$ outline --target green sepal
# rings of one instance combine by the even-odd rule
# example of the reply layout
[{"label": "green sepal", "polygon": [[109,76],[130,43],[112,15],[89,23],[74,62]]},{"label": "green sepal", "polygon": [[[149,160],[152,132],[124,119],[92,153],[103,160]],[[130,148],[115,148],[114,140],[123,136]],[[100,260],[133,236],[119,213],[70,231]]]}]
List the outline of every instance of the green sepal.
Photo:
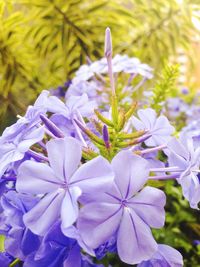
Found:
[{"label": "green sepal", "polygon": [[108,119],[101,114],[98,110],[94,110],[95,113],[99,120],[108,126],[113,127],[113,123]]},{"label": "green sepal", "polygon": [[138,131],[128,134],[129,133],[123,133],[123,132],[118,134],[118,138],[123,140],[124,138],[124,140],[127,139],[131,139],[140,137],[146,133],[146,131],[142,130]]},{"label": "green sepal", "polygon": [[83,148],[82,153],[82,157],[87,160],[90,160],[98,156],[98,153],[94,152],[92,149],[88,148]]},{"label": "green sepal", "polygon": [[101,134],[102,134],[102,130],[103,126],[101,122],[96,120],[97,119],[92,119],[94,118],[90,119],[90,120],[94,125],[97,131]]},{"label": "green sepal", "polygon": [[87,128],[78,121],[75,119],[74,119],[76,123],[83,132],[93,141],[99,144],[104,146],[105,145],[103,140],[100,138]]},{"label": "green sepal", "polygon": [[117,129],[119,133],[123,128],[125,124],[126,120],[125,119],[125,114],[124,110],[120,110],[119,115],[118,125]]},{"label": "green sepal", "polygon": [[128,119],[132,116],[135,111],[137,107],[137,102],[134,102],[126,113],[125,116],[125,120],[128,121]]}]

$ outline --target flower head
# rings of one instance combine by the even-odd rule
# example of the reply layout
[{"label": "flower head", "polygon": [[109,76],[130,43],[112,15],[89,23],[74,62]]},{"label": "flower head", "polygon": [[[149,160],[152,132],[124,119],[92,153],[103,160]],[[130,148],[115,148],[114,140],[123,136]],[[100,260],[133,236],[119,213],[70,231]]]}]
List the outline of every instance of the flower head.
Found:
[{"label": "flower head", "polygon": [[73,138],[67,137],[65,138],[52,140],[47,143],[47,149],[50,166],[46,165],[47,164],[31,161],[26,161],[20,166],[16,185],[17,190],[22,193],[33,194],[43,194],[43,197],[37,205],[24,215],[24,222],[33,232],[40,235],[44,235],[52,224],[61,217],[63,227],[66,228],[72,225],[76,221],[78,214],[78,200],[81,195],[87,199],[92,194],[106,189],[113,179],[113,173],[107,160],[100,156],[84,164],[79,167],[81,158],[81,146],[79,142]]},{"label": "flower head", "polygon": [[192,208],[198,209],[198,204],[200,200],[200,183],[199,176],[200,170],[199,172],[200,162],[200,148],[195,149],[194,144],[192,139],[181,138],[181,142],[174,138],[167,145],[169,151],[165,153],[168,153],[168,158],[169,166],[177,166],[179,169],[179,177],[177,180],[180,184],[182,188],[184,197],[188,200]]},{"label": "flower head", "polygon": [[[82,208],[78,221],[78,228],[82,237],[84,242],[89,246],[95,249],[106,242],[114,235],[116,235],[117,249],[120,259],[126,263],[133,264],[138,263],[152,256],[157,249],[157,245],[151,233],[150,228],[151,227],[159,228],[163,226],[165,217],[164,209],[163,208],[165,204],[165,195],[161,190],[154,188],[148,186],[142,189],[148,177],[148,169],[146,161],[138,156],[134,156],[130,151],[122,151],[117,154],[111,163],[115,174],[115,182],[112,188],[99,197],[97,196],[95,201],[89,203]],[[91,234],[93,237],[91,240]]]},{"label": "flower head", "polygon": [[155,146],[165,144],[169,141],[174,130],[174,127],[170,125],[169,121],[166,117],[162,115],[157,118],[156,113],[153,109],[149,108],[145,109],[142,109],[138,110],[138,115],[139,119],[134,116],[132,118],[132,124],[136,129],[137,130],[146,130],[147,134],[151,134],[151,137],[145,141],[145,144],[149,146]]}]

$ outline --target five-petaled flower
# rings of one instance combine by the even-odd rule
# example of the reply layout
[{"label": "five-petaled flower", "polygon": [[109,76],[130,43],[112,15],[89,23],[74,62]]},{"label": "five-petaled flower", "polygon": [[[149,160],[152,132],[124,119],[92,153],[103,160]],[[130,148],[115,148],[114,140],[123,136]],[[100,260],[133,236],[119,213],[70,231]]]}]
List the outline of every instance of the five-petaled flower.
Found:
[{"label": "five-petaled flower", "polygon": [[135,264],[148,259],[154,254],[157,249],[157,244],[152,235],[150,227],[159,228],[163,226],[165,218],[164,204],[166,200],[165,195],[161,190],[148,186],[142,189],[148,178],[148,174],[149,172],[147,162],[139,156],[133,155],[131,151],[120,151],[114,158],[111,164],[115,174],[115,179],[112,188],[102,195],[96,196],[96,200],[85,205],[82,209],[77,224],[84,242],[90,247],[95,249],[107,241],[114,233],[117,237],[117,248],[120,259],[129,264]]},{"label": "five-petaled flower", "polygon": [[66,228],[72,225],[76,220],[78,216],[78,200],[81,196],[85,199],[89,199],[91,195],[97,192],[105,191],[112,182],[114,176],[109,162],[101,156],[99,156],[79,167],[82,153],[80,144],[76,139],[69,137],[62,139],[56,139],[52,140],[47,143],[47,149],[50,166],[46,164],[32,161],[30,160],[25,162],[20,166],[17,179],[16,188],[18,192],[30,194],[42,194],[43,196],[39,203],[34,206],[29,212],[24,215],[24,221],[27,227],[31,229],[35,233],[39,235],[44,235],[47,231],[59,218],[61,215],[62,222],[62,226]]}]

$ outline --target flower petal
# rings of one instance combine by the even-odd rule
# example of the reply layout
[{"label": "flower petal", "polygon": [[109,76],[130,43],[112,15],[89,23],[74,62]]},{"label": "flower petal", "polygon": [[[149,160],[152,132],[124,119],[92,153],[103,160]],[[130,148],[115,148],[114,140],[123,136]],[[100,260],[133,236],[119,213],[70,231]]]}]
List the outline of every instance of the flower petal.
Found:
[{"label": "flower petal", "polygon": [[9,151],[3,155],[1,155],[0,160],[0,179],[1,177],[7,169],[9,166],[9,164],[17,161],[23,159],[24,155],[24,154],[19,152],[16,150],[13,150]]},{"label": "flower petal", "polygon": [[56,191],[48,194],[35,206],[27,213],[23,216],[23,219],[26,226],[34,233],[38,235],[45,235],[49,229],[58,219],[60,215],[60,212],[63,199],[65,195],[65,191],[61,189],[59,189]]},{"label": "flower petal", "polygon": [[132,151],[127,150],[126,151],[122,151],[117,154],[112,161],[112,166],[115,173],[115,182],[119,189],[123,198],[127,198],[132,196],[140,190],[148,179],[149,170],[148,169],[148,162],[144,159],[136,155],[133,155]]},{"label": "flower petal", "polygon": [[48,156],[50,164],[50,165],[56,174],[59,179],[63,181],[68,181],[78,167],[80,163],[81,157],[81,146],[79,142],[75,139],[70,137],[67,137],[63,139],[54,139],[48,142],[47,145]]},{"label": "flower petal", "polygon": [[119,205],[115,204],[103,203],[97,204],[99,203],[90,203],[83,207],[80,212],[77,225],[80,232],[82,238],[86,245],[92,248],[96,248],[105,242],[115,233],[118,228],[122,214],[122,210]]},{"label": "flower petal", "polygon": [[79,196],[80,196],[82,192],[81,192],[80,188],[76,187],[72,187],[74,188],[70,188],[69,191],[67,191],[63,200],[61,210],[62,228],[66,228],[71,226],[76,220],[78,216],[79,209],[77,200]]},{"label": "flower petal", "polygon": [[127,208],[125,208],[124,211],[119,229],[118,233],[117,244],[118,253],[121,260],[129,264],[136,264],[141,262],[141,261],[149,259],[154,253],[157,249],[157,244],[154,239],[151,232],[149,227],[145,223],[133,210],[131,211]]},{"label": "flower petal", "polygon": [[98,193],[103,192],[107,189],[109,185],[111,185],[114,178],[114,174],[111,168],[111,166],[107,160],[100,156],[97,157],[82,165],[75,173],[70,180],[70,185],[74,185],[80,187],[81,190],[86,194],[92,194],[94,195],[96,191],[94,190],[98,190]]},{"label": "flower petal", "polygon": [[166,197],[164,193],[160,190],[152,187],[146,186],[144,189],[129,201],[128,204],[131,208],[133,208],[136,213],[144,222],[150,226],[155,228],[159,228],[164,226],[165,217],[165,213],[164,206],[166,202]]},{"label": "flower petal", "polygon": [[22,141],[18,144],[18,147],[17,147],[20,152],[25,152],[34,144],[42,140],[44,136],[44,128],[43,126],[38,128],[37,128],[30,131],[24,136]]},{"label": "flower petal", "polygon": [[20,167],[19,167],[16,186],[17,191],[23,193],[38,194],[42,194],[51,192],[59,188],[60,186],[60,181],[56,178],[54,173],[52,169],[47,165],[43,163],[40,163],[29,160],[22,163]]},{"label": "flower petal", "polygon": [[[174,131],[174,127],[171,125],[170,124],[168,120],[165,116],[162,115],[158,117],[155,124],[155,135],[161,135],[166,136],[171,135]],[[159,133],[156,133],[157,132]]]},{"label": "flower petal", "polygon": [[167,262],[170,266],[174,266],[179,267],[183,266],[183,258],[179,251],[178,251],[175,249],[167,245],[161,244],[159,244],[158,247],[158,252],[165,258]]},{"label": "flower petal", "polygon": [[[150,130],[155,127],[154,126],[156,121],[156,114],[155,110],[151,109],[152,108],[148,108],[146,109],[142,109],[138,110],[138,115],[141,120],[146,127],[145,128]],[[136,129],[139,130],[141,129]]]}]

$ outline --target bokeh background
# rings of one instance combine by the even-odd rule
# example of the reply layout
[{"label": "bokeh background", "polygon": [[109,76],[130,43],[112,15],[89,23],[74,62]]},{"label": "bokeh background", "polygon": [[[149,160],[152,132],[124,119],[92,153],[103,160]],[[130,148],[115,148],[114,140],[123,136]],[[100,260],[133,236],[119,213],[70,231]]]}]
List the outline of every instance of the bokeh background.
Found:
[{"label": "bokeh background", "polygon": [[86,56],[93,60],[98,59],[103,56],[104,29],[108,26],[112,29],[114,53],[125,53],[131,56],[139,57],[142,61],[150,64],[155,70],[155,74],[159,74],[165,61],[177,62],[181,64],[181,76],[179,80],[182,86],[187,86],[191,89],[200,87],[200,72],[197,66],[200,58],[200,26],[199,17],[200,1],[168,0],[66,0],[0,0],[0,109],[1,131],[15,119],[18,113],[22,114],[28,103],[32,102],[42,89],[55,88],[72,78],[74,72],[81,64],[86,62]]},{"label": "bokeh background", "polygon": [[[78,67],[89,59],[94,60],[103,57],[104,35],[105,28],[109,26],[112,31],[114,54],[121,53],[136,57],[154,68],[155,80],[167,63],[179,64],[180,73],[177,80],[177,90],[187,87],[193,97],[200,88],[200,0],[85,0],[0,0],[0,132],[7,126],[14,122],[17,114],[23,114],[28,104],[32,103],[41,90],[55,88],[70,80]],[[167,206],[167,220],[165,228],[155,233],[159,241],[173,246],[180,250],[184,256],[186,266],[200,266],[200,248],[194,244],[194,240],[200,240],[200,228],[198,212],[189,210],[188,204],[182,197],[181,191],[168,182],[165,188],[169,199],[170,206]],[[148,84],[149,88],[154,87],[154,79]],[[115,266],[122,266],[115,261]]]}]

